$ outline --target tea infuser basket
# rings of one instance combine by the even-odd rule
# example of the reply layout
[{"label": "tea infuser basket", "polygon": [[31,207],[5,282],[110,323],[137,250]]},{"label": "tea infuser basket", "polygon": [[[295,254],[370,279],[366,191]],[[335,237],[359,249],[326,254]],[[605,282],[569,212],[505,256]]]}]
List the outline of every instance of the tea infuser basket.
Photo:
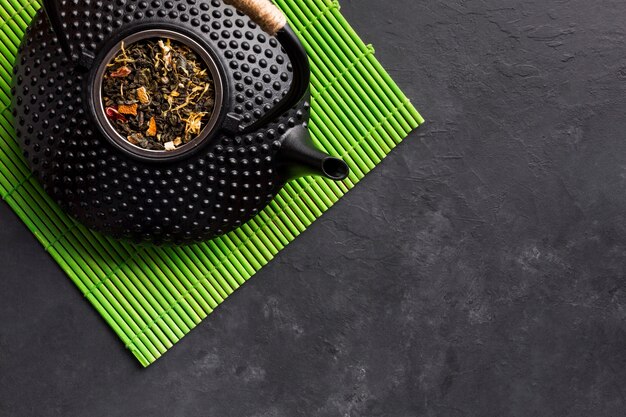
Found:
[{"label": "tea infuser basket", "polygon": [[[14,71],[13,106],[17,138],[34,173],[49,194],[73,217],[89,227],[114,237],[158,243],[186,243],[210,239],[240,226],[263,209],[276,195],[288,180],[303,175],[323,175],[334,180],[343,180],[348,174],[348,167],[342,160],[328,155],[315,148],[306,127],[309,118],[308,87],[310,71],[305,51],[280,10],[268,0],[114,0],[47,0],[29,28],[20,48]],[[198,138],[173,151],[148,151],[132,144],[112,128],[102,106],[102,79],[106,66],[122,46],[143,40],[164,38],[184,44],[195,52],[209,69],[215,88],[215,109]]]}]

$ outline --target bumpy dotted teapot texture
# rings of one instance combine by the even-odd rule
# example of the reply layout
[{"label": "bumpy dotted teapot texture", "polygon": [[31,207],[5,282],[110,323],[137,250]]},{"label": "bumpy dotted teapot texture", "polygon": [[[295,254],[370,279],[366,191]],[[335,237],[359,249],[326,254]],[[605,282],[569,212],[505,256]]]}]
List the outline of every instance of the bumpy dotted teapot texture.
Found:
[{"label": "bumpy dotted teapot texture", "polygon": [[[34,172],[50,195],[71,215],[88,226],[116,237],[163,242],[184,243],[209,239],[238,227],[264,208],[284,184],[275,158],[281,145],[279,139],[289,128],[307,122],[309,115],[309,105],[305,100],[278,120],[259,131],[242,137],[215,136],[200,150],[184,160],[164,163],[142,162],[118,150],[100,132],[86,107],[86,77],[65,56],[44,15],[40,12],[29,29],[21,46],[14,72],[14,112],[17,137]],[[291,67],[277,42],[265,34],[247,17],[218,1],[98,1],[66,1],[64,17],[66,29],[73,48],[85,48],[97,54],[110,35],[138,21],[173,23],[201,36],[206,47],[213,49],[225,68],[226,88],[231,88],[231,101],[224,111],[238,113],[246,123],[259,117],[279,100],[291,82]]]}]

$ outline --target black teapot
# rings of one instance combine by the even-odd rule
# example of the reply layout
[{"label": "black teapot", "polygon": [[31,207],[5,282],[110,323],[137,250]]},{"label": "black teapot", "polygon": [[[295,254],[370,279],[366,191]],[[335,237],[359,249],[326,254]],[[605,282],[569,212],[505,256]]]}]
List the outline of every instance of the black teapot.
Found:
[{"label": "black teapot", "polygon": [[[240,226],[265,207],[288,180],[305,175],[323,175],[333,180],[344,180],[350,172],[345,162],[315,149],[308,132],[310,68],[306,52],[280,10],[267,0],[46,0],[23,40],[14,70],[13,108],[17,137],[33,171],[48,193],[72,216],[89,227],[114,237],[158,243],[186,243],[211,239]],[[184,44],[201,57],[210,71],[215,85],[215,109],[198,138],[172,152],[152,151],[133,145],[112,128],[101,103],[101,91],[103,72],[110,59],[123,45],[154,37],[168,38]]]}]

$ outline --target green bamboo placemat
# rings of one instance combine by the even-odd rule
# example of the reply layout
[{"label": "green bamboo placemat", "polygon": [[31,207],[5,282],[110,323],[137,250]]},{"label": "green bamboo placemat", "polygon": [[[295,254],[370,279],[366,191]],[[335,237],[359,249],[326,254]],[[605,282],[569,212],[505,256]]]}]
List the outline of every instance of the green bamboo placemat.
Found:
[{"label": "green bamboo placemat", "polygon": [[310,129],[315,141],[330,154],[344,156],[353,172],[344,183],[333,183],[321,178],[305,178],[290,182],[265,210],[243,227],[223,237],[197,245],[173,248],[162,248],[115,241],[87,229],[66,216],[46,194],[31,174],[15,141],[10,104],[10,89],[13,64],[23,32],[40,7],[38,0],[1,0],[0,9],[0,194],[24,222],[141,363],[145,367],[161,356],[319,217],[383,159],[412,130],[424,121],[375,58],[373,48],[364,44],[340,13],[338,3],[330,0],[276,0],[276,4],[284,11],[306,46],[312,65],[312,114]]}]

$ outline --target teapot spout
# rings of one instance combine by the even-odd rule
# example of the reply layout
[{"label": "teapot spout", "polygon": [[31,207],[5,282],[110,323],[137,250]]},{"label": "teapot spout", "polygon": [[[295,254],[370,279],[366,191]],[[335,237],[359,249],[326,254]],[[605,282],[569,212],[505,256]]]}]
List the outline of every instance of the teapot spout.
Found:
[{"label": "teapot spout", "polygon": [[284,174],[288,179],[292,179],[308,175],[313,175],[322,176],[335,181],[341,181],[347,178],[350,171],[348,166],[342,159],[331,156],[319,150],[314,144],[307,128],[303,126],[298,126],[289,130],[283,137],[278,157]]}]

